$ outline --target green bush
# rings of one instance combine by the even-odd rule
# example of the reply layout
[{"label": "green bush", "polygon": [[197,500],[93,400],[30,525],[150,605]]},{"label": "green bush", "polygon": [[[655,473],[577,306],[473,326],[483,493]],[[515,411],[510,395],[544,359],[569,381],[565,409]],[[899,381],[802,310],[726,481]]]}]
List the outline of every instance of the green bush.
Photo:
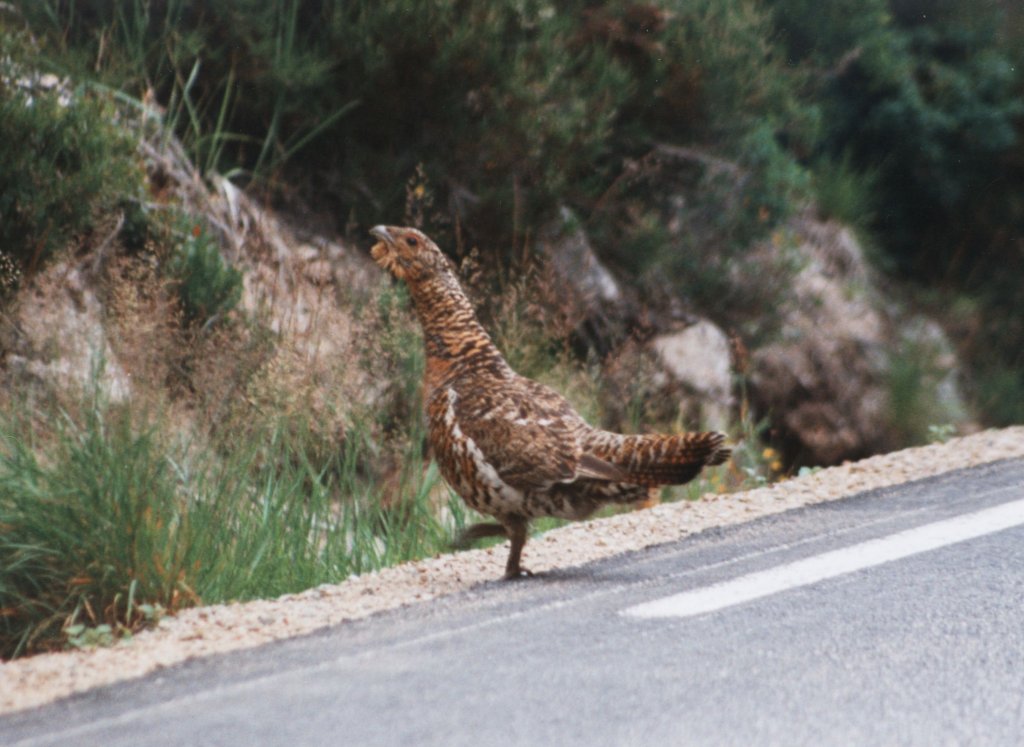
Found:
[{"label": "green bush", "polygon": [[69,91],[53,80],[41,81],[39,72],[27,64],[26,41],[15,35],[0,35],[0,168],[0,249],[26,271],[35,271],[53,252],[83,238],[93,226],[96,217],[127,196],[136,196],[143,177],[134,157],[134,144],[117,123],[114,108],[104,97],[78,89]]},{"label": "green bush", "polygon": [[1002,191],[986,193],[978,189],[1003,171],[1001,165],[1018,139],[1018,122],[1024,113],[1019,75],[1014,67],[1022,58],[1019,51],[999,39],[1005,12],[998,3],[949,0],[923,3],[917,0],[809,2],[805,0],[770,0],[778,26],[793,61],[821,71],[812,80],[827,123],[820,149],[830,159],[875,177],[881,205],[873,227],[899,268],[923,279],[944,278],[973,219],[977,199],[1003,201]]},{"label": "green bush", "polygon": [[101,47],[104,79],[139,96],[151,85],[192,145],[200,165],[268,178],[301,172],[305,188],[366,225],[400,215],[406,181],[419,164],[439,190],[443,214],[427,216],[435,233],[456,219],[487,244],[500,246],[554,213],[559,202],[591,206],[620,174],[624,158],[649,150],[653,142],[703,141],[740,159],[742,139],[755,129],[801,144],[814,133],[814,109],[801,106],[786,69],[770,43],[770,19],[753,0],[691,0],[659,4],[593,6],[580,0],[558,8],[538,2],[382,2],[217,0],[198,6],[178,0],[155,7],[148,3],[72,5],[46,0],[24,9],[35,28],[49,30],[55,43],[95,60]]},{"label": "green bush", "polygon": [[1002,427],[1024,423],[1024,372],[1019,362],[1014,366],[1009,365],[998,357],[989,356],[981,361],[977,368],[976,379],[972,392],[976,405],[987,421],[995,426]]}]

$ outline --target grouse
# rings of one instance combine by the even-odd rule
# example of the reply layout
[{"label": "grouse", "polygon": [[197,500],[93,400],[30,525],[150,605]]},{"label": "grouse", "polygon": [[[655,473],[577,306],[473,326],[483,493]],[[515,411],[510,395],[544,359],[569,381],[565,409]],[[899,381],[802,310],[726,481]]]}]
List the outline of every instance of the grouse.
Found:
[{"label": "grouse", "polygon": [[590,427],[559,393],[512,370],[479,321],[460,284],[453,266],[432,240],[415,228],[376,226],[370,232],[378,241],[370,251],[377,264],[407,284],[415,312],[422,327],[426,356],[423,394],[428,424],[428,439],[443,477],[470,507],[497,520],[468,527],[460,537],[461,543],[488,536],[507,536],[511,542],[504,578],[514,579],[531,574],[520,565],[530,519],[547,516],[578,520],[611,503],[631,503],[646,498],[651,487],[682,484],[694,479],[705,466],[723,464],[731,455],[720,432],[696,432],[668,435],[624,435]]}]

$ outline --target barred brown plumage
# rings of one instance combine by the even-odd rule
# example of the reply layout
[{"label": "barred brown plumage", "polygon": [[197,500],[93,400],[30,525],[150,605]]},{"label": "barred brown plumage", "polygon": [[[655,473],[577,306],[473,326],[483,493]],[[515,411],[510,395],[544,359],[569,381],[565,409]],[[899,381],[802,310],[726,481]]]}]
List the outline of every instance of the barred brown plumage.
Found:
[{"label": "barred brown plumage", "polygon": [[424,395],[428,424],[428,438],[442,475],[469,506],[498,520],[474,525],[460,535],[463,543],[486,536],[506,535],[512,543],[504,578],[519,578],[525,572],[519,564],[530,520],[543,515],[582,520],[607,503],[629,503],[646,498],[651,487],[689,482],[706,466],[722,464],[731,456],[722,433],[702,432],[665,435],[625,435],[597,429],[586,423],[560,394],[513,371],[479,322],[450,262],[427,236],[414,228],[377,226],[370,231],[378,240],[370,252],[377,263],[407,285],[423,333],[426,352]]}]

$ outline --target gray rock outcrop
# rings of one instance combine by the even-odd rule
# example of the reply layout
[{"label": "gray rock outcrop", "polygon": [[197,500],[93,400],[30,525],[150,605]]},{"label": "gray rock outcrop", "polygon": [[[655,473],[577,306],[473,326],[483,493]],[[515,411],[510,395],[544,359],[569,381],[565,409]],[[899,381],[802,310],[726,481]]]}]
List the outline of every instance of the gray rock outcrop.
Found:
[{"label": "gray rock outcrop", "polygon": [[768,417],[790,460],[806,464],[830,464],[888,450],[926,437],[928,425],[963,424],[968,414],[957,381],[957,359],[939,324],[918,315],[907,316],[896,302],[886,300],[856,238],[847,227],[802,216],[791,224],[803,268],[795,275],[785,308],[780,337],[751,351],[750,392],[757,411]]}]

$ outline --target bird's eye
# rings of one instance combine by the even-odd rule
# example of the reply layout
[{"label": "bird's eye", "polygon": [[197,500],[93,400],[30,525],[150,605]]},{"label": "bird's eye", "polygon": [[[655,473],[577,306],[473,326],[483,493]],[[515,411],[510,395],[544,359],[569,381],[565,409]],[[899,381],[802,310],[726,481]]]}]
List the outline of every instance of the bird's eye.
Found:
[{"label": "bird's eye", "polygon": [[415,237],[407,237],[405,240],[408,246],[412,247],[416,247],[419,242]]}]

